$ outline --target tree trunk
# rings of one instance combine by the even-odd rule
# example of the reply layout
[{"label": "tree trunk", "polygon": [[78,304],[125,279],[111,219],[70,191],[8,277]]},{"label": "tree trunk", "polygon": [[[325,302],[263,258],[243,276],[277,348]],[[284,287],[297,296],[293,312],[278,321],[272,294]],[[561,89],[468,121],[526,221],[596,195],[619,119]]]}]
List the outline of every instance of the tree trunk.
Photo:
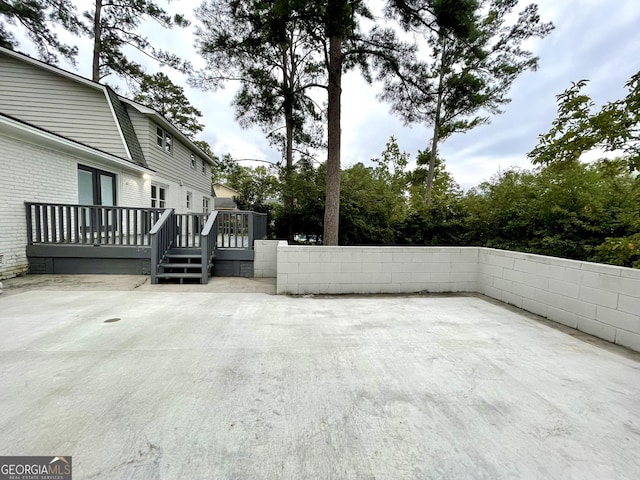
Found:
[{"label": "tree trunk", "polygon": [[426,197],[425,201],[427,206],[430,206],[432,202],[432,194],[435,172],[435,168],[440,131],[442,108],[444,92],[443,93],[444,83],[446,52],[446,39],[441,37],[442,50],[439,77],[436,111],[434,122],[432,144],[430,154],[428,176],[427,180]]},{"label": "tree trunk", "polygon": [[285,113],[286,135],[286,164],[284,177],[285,183],[285,205],[288,211],[288,233],[287,238],[290,243],[293,242],[294,234],[294,209],[295,207],[291,181],[293,169],[293,112],[288,111]]},{"label": "tree trunk", "polygon": [[[294,87],[293,82],[295,75],[295,55],[288,56],[288,47],[286,44],[282,46],[282,62],[283,82],[285,95],[284,104],[285,128],[286,132],[285,145],[285,151],[286,165],[284,178],[285,180],[285,194],[284,199],[285,207],[288,211],[287,217],[288,229],[287,239],[291,243],[294,237],[294,227],[293,223],[294,213],[294,201],[292,191],[291,179],[293,164],[294,123],[293,92]],[[287,69],[291,66],[291,73]]]},{"label": "tree trunk", "polygon": [[340,200],[340,157],[341,135],[341,81],[343,54],[342,49],[342,37],[333,35],[329,39],[328,93],[328,105],[327,109],[328,121],[328,141],[326,187],[326,199],[324,221],[324,229],[323,244],[328,245],[338,245]]},{"label": "tree trunk", "polygon": [[92,68],[92,80],[96,82],[100,82],[100,58],[102,34],[101,23],[102,0],[95,0],[94,26],[93,27],[94,42]]}]

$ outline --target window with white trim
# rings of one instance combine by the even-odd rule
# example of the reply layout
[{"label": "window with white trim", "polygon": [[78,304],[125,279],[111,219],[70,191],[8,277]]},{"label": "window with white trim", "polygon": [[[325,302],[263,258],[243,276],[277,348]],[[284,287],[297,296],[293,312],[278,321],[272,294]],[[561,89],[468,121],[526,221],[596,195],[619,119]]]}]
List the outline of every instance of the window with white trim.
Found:
[{"label": "window with white trim", "polygon": [[191,153],[191,166],[194,170],[196,167],[196,157],[194,153]]},{"label": "window with white trim", "polygon": [[206,172],[205,165],[206,165],[204,160],[202,160],[202,173],[205,174]]},{"label": "window with white trim", "polygon": [[210,210],[210,199],[206,197],[203,197],[203,205],[202,203],[203,209],[203,213],[207,214]]},{"label": "window with white trim", "polygon": [[157,146],[166,152],[172,154],[172,148],[173,142],[172,135],[167,132],[161,127],[157,125],[156,134],[156,140]]},{"label": "window with white trim", "polygon": [[156,185],[151,185],[151,208],[166,208],[166,188]]},{"label": "window with white trim", "polygon": [[192,194],[191,192],[187,192],[186,197],[186,206],[187,210],[191,210],[192,204]]}]

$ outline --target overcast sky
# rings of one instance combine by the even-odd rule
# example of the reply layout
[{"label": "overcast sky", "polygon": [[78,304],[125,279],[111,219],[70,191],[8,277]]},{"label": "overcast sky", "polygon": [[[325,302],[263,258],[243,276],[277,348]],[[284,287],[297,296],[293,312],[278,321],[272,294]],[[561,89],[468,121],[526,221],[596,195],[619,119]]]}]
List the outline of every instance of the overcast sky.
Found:
[{"label": "overcast sky", "polygon": [[[538,0],[542,21],[552,21],[556,28],[547,38],[533,42],[530,47],[539,58],[539,69],[535,72],[526,72],[514,82],[510,95],[512,102],[506,106],[502,115],[492,117],[491,124],[450,138],[441,147],[441,153],[454,177],[465,189],[488,179],[500,170],[512,166],[531,167],[526,155],[536,144],[538,135],[547,132],[556,114],[555,96],[567,88],[571,82],[586,79],[590,80],[587,90],[598,104],[623,97],[625,93],[624,84],[640,67],[640,0]],[[401,149],[415,158],[417,151],[425,148],[430,138],[430,128],[419,125],[407,127],[389,112],[389,106],[375,99],[379,86],[366,84],[356,72],[350,72],[343,78],[342,113],[342,163],[344,167],[380,156],[390,136],[395,136]],[[259,129],[241,129],[235,121],[233,108],[229,105],[236,87],[232,85],[219,92],[204,92],[188,87],[184,76],[165,68],[165,72],[177,83],[183,85],[190,101],[203,112],[204,131],[198,136],[211,144],[216,154],[231,153],[235,159],[254,158],[277,162],[281,156],[278,151],[270,147]],[[156,27],[147,26],[149,37],[156,43],[199,64],[191,30],[158,31]],[[80,54],[76,73],[90,77],[91,47],[88,40],[78,41]],[[188,14],[200,4],[200,0],[172,1],[167,7],[168,11]],[[78,0],[79,10],[87,3]],[[63,69],[75,70],[62,62]]]}]

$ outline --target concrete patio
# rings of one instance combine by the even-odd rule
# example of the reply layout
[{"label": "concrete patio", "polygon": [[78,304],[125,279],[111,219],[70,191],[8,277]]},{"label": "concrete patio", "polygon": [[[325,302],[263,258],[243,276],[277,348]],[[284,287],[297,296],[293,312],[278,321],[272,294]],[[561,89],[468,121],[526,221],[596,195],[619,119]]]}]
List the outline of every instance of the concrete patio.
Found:
[{"label": "concrete patio", "polygon": [[33,276],[4,281],[0,304],[0,455],[72,455],[75,479],[448,479],[477,478],[640,479],[640,355],[479,295],[329,296],[276,297],[273,280],[215,278],[207,285],[149,285],[145,277],[91,276]]}]

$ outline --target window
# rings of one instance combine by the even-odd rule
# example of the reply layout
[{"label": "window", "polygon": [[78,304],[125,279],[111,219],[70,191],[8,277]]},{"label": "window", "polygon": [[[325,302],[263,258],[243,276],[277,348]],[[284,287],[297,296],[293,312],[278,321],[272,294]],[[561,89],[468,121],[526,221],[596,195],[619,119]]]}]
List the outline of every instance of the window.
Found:
[{"label": "window", "polygon": [[78,165],[78,200],[81,205],[99,205],[112,206],[116,205],[116,178],[115,174],[83,165]]},{"label": "window", "polygon": [[156,140],[157,146],[163,150],[168,153],[172,153],[172,136],[161,127],[157,126],[156,133]]},{"label": "window", "polygon": [[192,168],[196,169],[196,157],[194,153],[191,153],[191,164]]},{"label": "window", "polygon": [[187,210],[191,210],[192,202],[192,194],[191,192],[187,192],[186,197],[186,206]]},{"label": "window", "polygon": [[151,208],[166,208],[166,189],[162,187],[155,185],[151,185]]},{"label": "window", "polygon": [[205,166],[205,162],[206,161],[202,160],[202,173],[204,174],[206,173]]},{"label": "window", "polygon": [[202,203],[203,209],[203,213],[209,213],[210,203],[210,202],[209,198],[205,197],[203,197],[203,201]]}]

